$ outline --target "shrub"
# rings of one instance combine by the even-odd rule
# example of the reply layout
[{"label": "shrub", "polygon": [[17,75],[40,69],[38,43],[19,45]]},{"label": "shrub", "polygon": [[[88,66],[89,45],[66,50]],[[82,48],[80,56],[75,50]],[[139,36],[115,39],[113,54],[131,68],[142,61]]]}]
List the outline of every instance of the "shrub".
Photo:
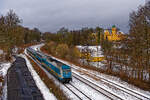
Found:
[{"label": "shrub", "polygon": [[67,61],[68,60],[75,61],[75,63],[78,59],[80,54],[79,50],[75,47],[70,47],[67,55],[66,56]]},{"label": "shrub", "polygon": [[74,47],[73,52],[73,57],[78,58],[80,57],[80,52],[78,48]]},{"label": "shrub", "polygon": [[51,41],[50,42],[45,44],[42,48],[48,52],[49,53],[55,55],[56,52],[55,52],[57,44],[55,42]]},{"label": "shrub", "polygon": [[62,58],[65,58],[69,51],[68,45],[66,44],[59,44],[56,48],[56,55],[57,55]]}]

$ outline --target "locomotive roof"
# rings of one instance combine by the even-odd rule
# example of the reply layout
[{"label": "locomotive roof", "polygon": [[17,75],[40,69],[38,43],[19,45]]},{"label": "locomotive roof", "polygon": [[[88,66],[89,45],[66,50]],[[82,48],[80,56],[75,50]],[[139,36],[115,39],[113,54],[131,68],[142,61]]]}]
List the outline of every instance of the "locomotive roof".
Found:
[{"label": "locomotive roof", "polygon": [[53,57],[48,56],[48,60],[53,62],[57,63],[58,66],[67,65],[57,60],[52,58]]},{"label": "locomotive roof", "polygon": [[33,52],[35,52],[35,50],[30,47],[28,48],[27,49]]},{"label": "locomotive roof", "polygon": [[46,57],[44,54],[39,51],[36,51],[36,53],[43,57]]}]

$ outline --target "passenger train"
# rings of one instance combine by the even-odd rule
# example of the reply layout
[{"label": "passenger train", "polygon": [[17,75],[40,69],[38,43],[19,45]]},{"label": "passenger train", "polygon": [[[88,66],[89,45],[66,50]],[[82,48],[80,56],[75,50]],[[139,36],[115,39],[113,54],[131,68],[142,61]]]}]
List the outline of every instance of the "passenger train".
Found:
[{"label": "passenger train", "polygon": [[42,66],[43,67],[49,72],[52,74],[59,80],[63,83],[70,83],[68,82],[73,80],[72,79],[71,67],[62,63],[63,62],[56,61],[58,60],[51,58],[53,57],[43,55],[41,52],[37,51],[35,51],[35,50],[31,48],[27,48],[27,53],[35,60],[39,62]]}]

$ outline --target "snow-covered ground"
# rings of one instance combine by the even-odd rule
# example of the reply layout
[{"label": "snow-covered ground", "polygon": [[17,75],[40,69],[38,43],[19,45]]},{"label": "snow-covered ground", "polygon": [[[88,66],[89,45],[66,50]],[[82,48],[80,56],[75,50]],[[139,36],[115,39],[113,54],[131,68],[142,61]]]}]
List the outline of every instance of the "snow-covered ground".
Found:
[{"label": "snow-covered ground", "polygon": [[[55,96],[51,93],[50,94],[50,90],[48,88],[40,78],[38,74],[36,73],[34,69],[30,63],[30,62],[26,56],[26,55],[21,54],[20,56],[24,58],[26,61],[27,66],[29,70],[30,71],[32,76],[33,76],[33,80],[34,79],[36,84],[43,95],[44,99],[47,100],[57,100]],[[26,51],[25,52],[27,55]]]},{"label": "snow-covered ground", "polygon": [[[104,57],[102,50],[101,51],[101,46],[75,46],[81,51],[79,52],[86,51],[90,52],[92,58],[93,57]],[[104,69],[103,66],[104,66],[103,62],[89,62],[89,65],[103,69]],[[86,63],[87,63],[86,60],[81,59],[80,61]]]},{"label": "snow-covered ground", "polygon": [[43,45],[44,46],[43,42],[42,44],[31,46],[31,48],[37,51],[40,51],[40,49]]},{"label": "snow-covered ground", "polygon": [[[58,60],[66,64],[71,66],[76,69],[77,69],[77,70],[76,70],[72,69],[73,72],[77,73],[81,76],[92,81],[96,84],[98,84],[102,86],[104,88],[105,88],[110,91],[120,96],[126,100],[131,100],[136,99],[132,96],[130,96],[122,91],[118,90],[118,89],[110,87],[109,85],[103,83],[99,80],[90,79],[92,78],[87,75],[81,72],[82,71],[86,71],[87,72],[92,73],[96,76],[94,77],[98,76],[102,77],[106,79],[122,86],[126,88],[134,91],[140,94],[144,95],[149,98],[150,98],[150,93],[149,91],[145,91],[138,88],[123,81],[118,78],[113,76],[107,75],[94,71],[88,70],[89,69],[84,69],[80,67],[67,62],[56,58],[54,56],[53,58]],[[81,85],[80,83],[78,84],[78,81],[74,79],[73,80],[74,84],[77,84],[76,86],[79,87],[80,84],[81,86],[80,88],[82,89],[82,87],[84,88],[86,87],[87,91],[91,89],[89,89],[83,84]],[[34,46],[34,48],[37,48],[35,49],[42,47],[38,45],[39,46]],[[149,100],[144,98],[143,98],[143,100]],[[65,92],[69,94],[71,93],[69,92]],[[76,71],[79,70],[80,70],[80,71]],[[95,99],[97,98],[92,98]],[[100,98],[98,99],[100,100]]]},{"label": "snow-covered ground", "polygon": [[0,65],[0,76],[1,76],[5,77],[7,73],[7,71],[10,67],[11,63],[3,63],[1,64]]},{"label": "snow-covered ground", "polygon": [[104,57],[103,53],[102,55],[103,52],[101,50],[101,46],[76,46],[80,51],[84,50],[82,51],[86,50],[90,52],[92,57]]},{"label": "snow-covered ground", "polygon": [[[101,94],[97,91],[90,87],[85,84],[77,79],[73,77],[73,81],[69,83],[73,84],[76,88],[77,88],[88,96],[93,100],[110,100],[108,98]],[[85,100],[84,97],[83,100]]]},{"label": "snow-covered ground", "polygon": [[[7,72],[11,65],[11,63],[3,63],[1,64],[0,65],[0,77],[1,75],[4,79],[4,84],[2,92],[2,98],[1,96],[2,100],[7,100],[7,80],[6,76]],[[1,81],[0,84],[2,85]]]}]

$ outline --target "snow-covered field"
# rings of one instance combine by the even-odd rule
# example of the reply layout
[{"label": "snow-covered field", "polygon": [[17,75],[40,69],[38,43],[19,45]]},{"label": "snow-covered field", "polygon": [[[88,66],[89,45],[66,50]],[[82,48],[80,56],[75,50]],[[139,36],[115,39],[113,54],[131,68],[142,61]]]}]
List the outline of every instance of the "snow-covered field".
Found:
[{"label": "snow-covered field", "polygon": [[[149,98],[150,98],[150,93],[149,91],[145,91],[138,88],[125,82],[120,80],[119,78],[103,74],[98,72],[85,69],[84,69],[80,67],[67,62],[56,58],[54,56],[53,58],[58,60],[64,63],[73,67],[74,68],[76,68],[71,70],[76,73],[85,78],[90,80],[96,84],[98,84],[102,87],[109,91],[113,92],[114,94],[118,95],[124,99],[125,100],[134,100],[138,99],[136,98],[135,97],[128,94],[122,91],[118,88],[118,89],[111,86],[109,85],[111,84],[107,84],[100,81],[102,80],[97,80],[93,79],[84,73],[81,72],[84,71],[85,71],[95,75],[95,77],[98,76],[106,79],[120,85],[121,86],[134,91],[142,95],[144,95]],[[77,80],[73,78],[73,82],[72,82],[76,87],[80,87],[81,90],[85,92],[90,91],[91,91],[89,87],[88,87],[84,84],[81,83]],[[60,87],[73,99],[75,99],[75,95],[74,97],[73,94],[72,94],[62,85],[55,80],[58,84],[60,84]],[[96,95],[94,97],[94,93],[95,94],[97,93],[93,91],[92,94],[90,92],[89,94],[91,97],[92,98],[95,100],[103,100],[104,98],[104,96],[101,96],[97,98],[94,98]],[[33,46],[35,49],[36,47],[36,49],[41,47],[41,45],[36,45],[38,46]],[[143,98],[143,100],[147,100],[149,99]],[[86,89],[86,91],[83,90]],[[76,71],[79,70],[81,71]],[[53,77],[52,75],[51,77]],[[93,97],[92,96],[93,94]]]}]

